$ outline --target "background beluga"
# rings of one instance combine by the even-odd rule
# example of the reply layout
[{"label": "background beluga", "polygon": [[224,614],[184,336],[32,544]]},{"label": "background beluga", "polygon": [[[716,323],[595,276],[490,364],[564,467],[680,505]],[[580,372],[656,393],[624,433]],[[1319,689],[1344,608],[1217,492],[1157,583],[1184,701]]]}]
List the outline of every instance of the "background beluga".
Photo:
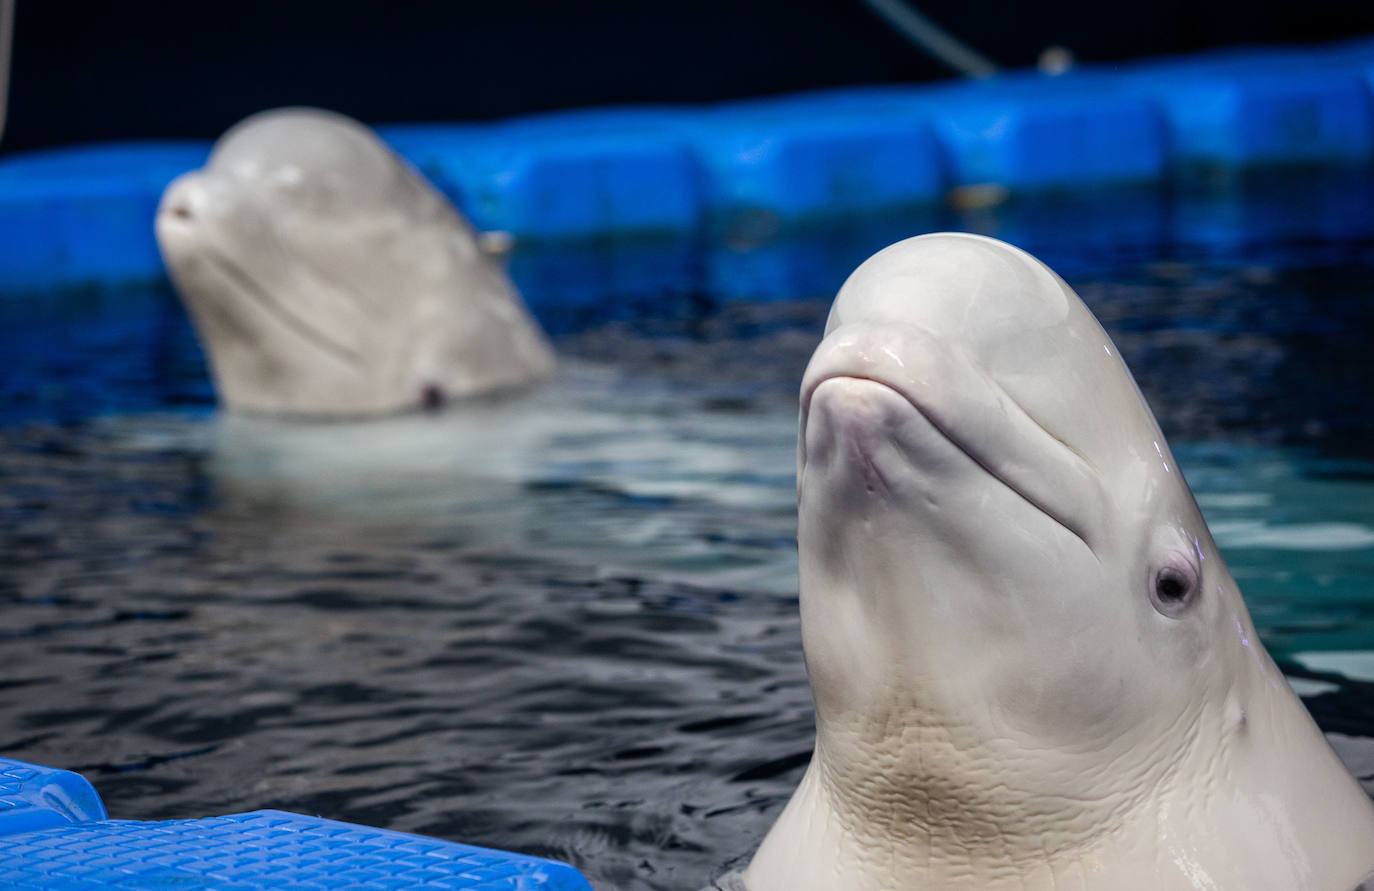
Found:
[{"label": "background beluga", "polygon": [[899,242],[865,261],[841,288],[803,381],[798,466],[802,633],[817,722],[814,756],[798,788],[742,876],[749,891],[909,889],[1302,889],[1346,891],[1374,873],[1374,807],[1327,743],[1262,646],[1242,600],[1154,418],[1107,335],[1067,284],[1028,254],[989,238],[939,233]]},{"label": "background beluga", "polygon": [[170,277],[189,309],[210,362],[218,396],[225,406],[254,412],[311,416],[359,416],[400,410],[527,385],[552,373],[553,352],[505,273],[502,258],[489,256],[476,232],[441,195],[364,126],[342,115],[311,108],[266,111],[237,124],[218,141],[205,167],[176,179],[165,191],[156,220],[157,237]]}]

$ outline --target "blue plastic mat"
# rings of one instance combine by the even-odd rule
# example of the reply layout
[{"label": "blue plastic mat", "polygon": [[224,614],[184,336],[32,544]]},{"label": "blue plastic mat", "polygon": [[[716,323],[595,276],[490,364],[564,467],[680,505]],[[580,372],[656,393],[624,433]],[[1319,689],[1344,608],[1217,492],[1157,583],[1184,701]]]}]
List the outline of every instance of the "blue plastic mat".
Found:
[{"label": "blue plastic mat", "polygon": [[102,802],[91,784],[78,774],[0,757],[0,836],[10,836],[78,822],[106,820],[107,815]]},{"label": "blue plastic mat", "polygon": [[[1180,177],[1217,181],[1251,169],[1291,166],[1362,167],[1374,165],[1374,37],[1320,47],[1227,51],[1109,66],[1083,65],[1057,77],[1022,70],[979,81],[850,88],[708,106],[593,109],[540,115],[492,124],[421,124],[382,126],[381,135],[449,195],[479,228],[507,230],[522,239],[567,240],[630,234],[688,236],[722,240],[938,201],[960,186],[991,185],[1022,192],[1161,182]],[[162,277],[151,221],[162,189],[176,174],[201,165],[209,143],[148,143],[88,146],[14,156],[0,161],[0,294],[91,284],[141,283]]]},{"label": "blue plastic mat", "polygon": [[574,868],[561,862],[273,810],[198,819],[151,822],[108,819],[94,788],[78,774],[7,759],[0,762],[0,888],[75,891],[115,888],[208,888],[241,891],[252,889],[379,889],[426,888],[477,891],[590,891],[590,885]]}]

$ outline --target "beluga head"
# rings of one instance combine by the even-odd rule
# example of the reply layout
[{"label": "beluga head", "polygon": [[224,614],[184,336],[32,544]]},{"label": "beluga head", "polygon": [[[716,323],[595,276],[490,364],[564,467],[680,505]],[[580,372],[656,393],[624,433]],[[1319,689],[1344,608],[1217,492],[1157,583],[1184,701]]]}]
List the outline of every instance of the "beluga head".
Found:
[{"label": "beluga head", "polygon": [[185,302],[208,355],[220,400],[230,408],[265,413],[313,416],[357,416],[394,411],[523,386],[550,374],[554,364],[550,347],[506,275],[502,261],[483,250],[478,235],[444,197],[363,125],[342,115],[307,107],[262,112],[234,126],[217,142],[204,168],[179,177],[164,191],[155,230],[170,278]]},{"label": "beluga head", "polygon": [[1328,745],[1261,645],[1238,590],[1157,425],[1114,345],[1084,304],[1058,276],[1026,253],[991,238],[935,233],[891,245],[861,265],[841,288],[802,384],[798,466],[802,633],[817,722],[814,756],[797,790],[743,875],[749,891],[868,891],[872,889],[1351,889],[1374,868],[1374,807]]}]

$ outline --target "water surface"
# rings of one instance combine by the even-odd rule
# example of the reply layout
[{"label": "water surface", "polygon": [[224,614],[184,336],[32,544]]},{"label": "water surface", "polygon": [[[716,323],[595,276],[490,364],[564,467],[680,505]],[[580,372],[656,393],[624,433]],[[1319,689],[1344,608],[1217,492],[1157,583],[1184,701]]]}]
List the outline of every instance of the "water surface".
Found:
[{"label": "water surface", "polygon": [[[810,753],[813,726],[797,621],[794,468],[797,381],[822,327],[833,282],[775,277],[781,244],[750,280],[786,284],[795,299],[699,300],[673,319],[603,321],[559,335],[564,371],[556,384],[509,404],[479,403],[378,424],[288,425],[216,415],[191,331],[166,292],[89,297],[14,313],[0,340],[12,367],[0,385],[0,753],[85,772],[118,818],[178,818],[274,807],[569,859],[603,889],[690,889],[749,854],[791,792]],[[1369,413],[1374,282],[1365,235],[1315,238],[1286,231],[1224,247],[1163,222],[1144,243],[1126,237],[1045,258],[1065,271],[1116,340],[1163,423],[1264,638],[1337,748],[1374,791],[1374,422]],[[983,227],[1017,230],[1011,209]],[[1058,230],[1040,217],[1041,241]]]}]

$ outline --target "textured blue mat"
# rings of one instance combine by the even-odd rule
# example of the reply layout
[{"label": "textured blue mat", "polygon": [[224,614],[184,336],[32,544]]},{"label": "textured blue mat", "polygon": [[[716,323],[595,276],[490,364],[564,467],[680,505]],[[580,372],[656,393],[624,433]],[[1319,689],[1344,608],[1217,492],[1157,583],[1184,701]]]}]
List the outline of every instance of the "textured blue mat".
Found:
[{"label": "textured blue mat", "polygon": [[425,888],[477,891],[590,891],[590,885],[573,867],[559,862],[273,810],[200,819],[148,822],[108,819],[92,786],[77,774],[0,758],[0,888],[75,891],[116,888],[208,888],[238,891],[253,889],[380,889]]},{"label": "textured blue mat", "polygon": [[0,836],[6,836],[84,821],[106,820],[107,815],[102,802],[91,784],[78,774],[13,760],[0,758]]},{"label": "textured blue mat", "polygon": [[[1109,66],[1084,65],[1058,77],[1018,71],[982,81],[842,89],[703,107],[647,107],[561,112],[484,125],[435,124],[382,126],[382,135],[454,200],[481,229],[504,229],[523,239],[563,241],[626,234],[692,236],[723,242],[815,221],[855,218],[879,211],[939,202],[954,188],[991,183],[1015,191],[1079,189],[1197,177],[1213,181],[1258,168],[1291,166],[1366,167],[1374,163],[1374,37],[1314,48],[1227,51]],[[84,284],[118,284],[158,279],[162,271],[151,228],[159,192],[172,177],[203,162],[209,143],[93,145],[0,159],[0,295]]]}]

